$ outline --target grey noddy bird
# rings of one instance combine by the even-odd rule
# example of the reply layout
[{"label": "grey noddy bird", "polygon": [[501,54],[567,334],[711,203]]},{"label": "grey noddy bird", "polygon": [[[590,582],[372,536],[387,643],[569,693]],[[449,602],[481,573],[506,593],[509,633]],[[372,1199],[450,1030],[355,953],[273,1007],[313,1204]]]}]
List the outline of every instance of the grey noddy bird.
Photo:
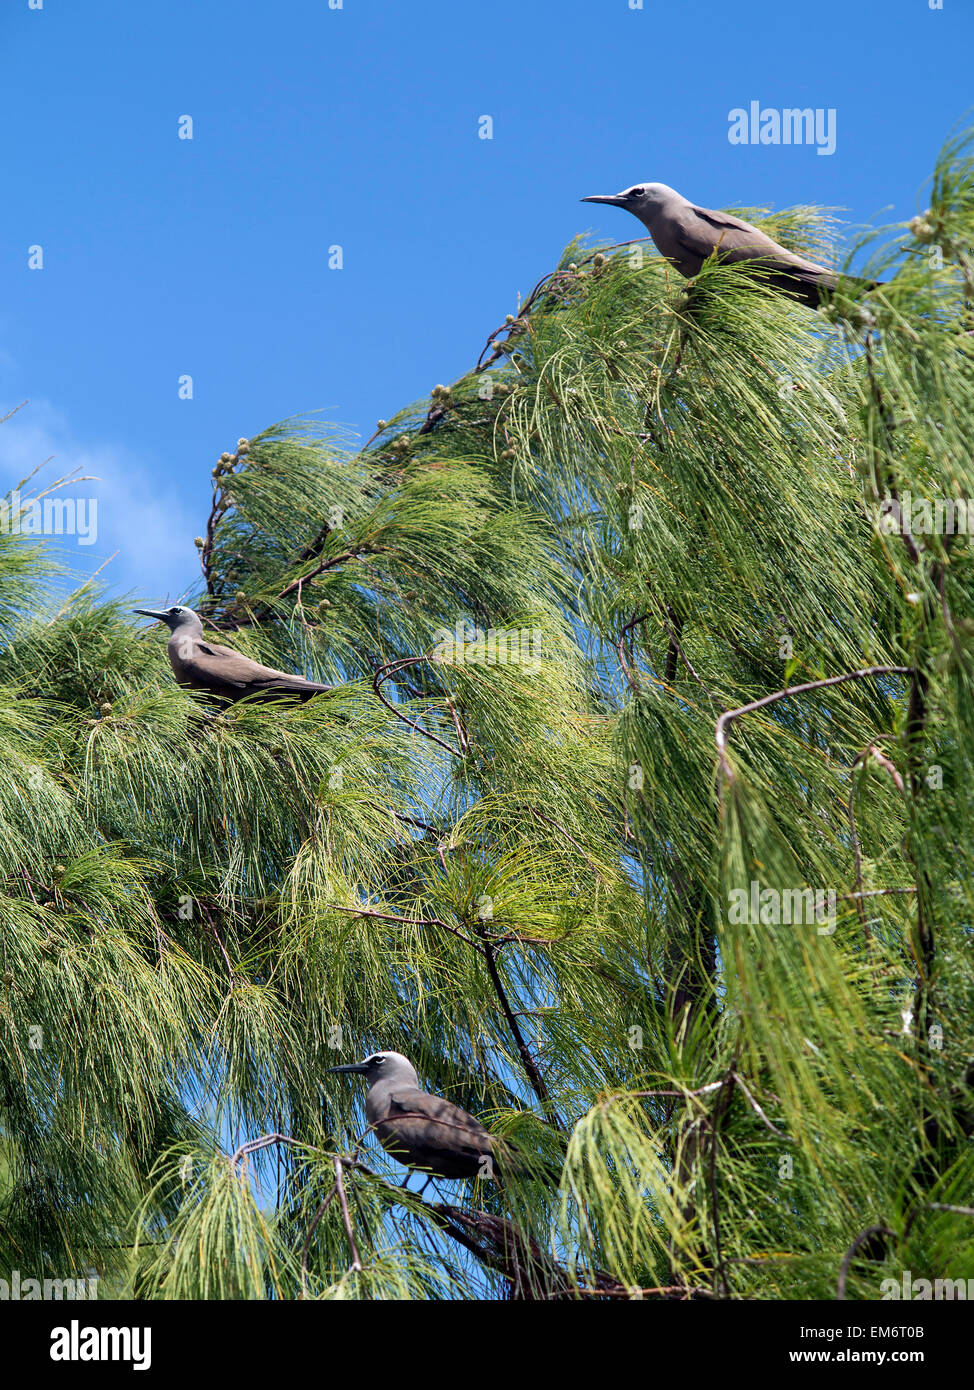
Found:
[{"label": "grey noddy bird", "polygon": [[400,1162],[435,1177],[452,1179],[500,1174],[520,1167],[499,1139],[491,1135],[473,1116],[449,1101],[421,1089],[415,1069],[406,1057],[394,1051],[377,1052],[360,1062],[332,1067],[329,1072],[360,1074],[367,1076],[366,1116],[385,1150]]},{"label": "grey noddy bird", "polygon": [[204,638],[202,623],[197,613],[185,606],[177,605],[165,610],[133,610],[139,614],[164,622],[172,632],[166,648],[176,681],[183,686],[206,691],[230,702],[252,695],[270,699],[293,696],[306,700],[316,694],[331,691],[333,687],[267,667],[227,647],[213,643]]},{"label": "grey noddy bird", "polygon": [[634,214],[647,228],[658,250],[686,278],[694,277],[710,255],[716,251],[719,260],[729,263],[750,262],[766,268],[768,283],[810,306],[817,307],[825,292],[835,290],[840,277],[833,271],[787,250],[753,225],[730,214],[696,206],[666,184],[650,182],[635,185],[618,194],[589,196],[580,201],[607,204],[624,208]]}]

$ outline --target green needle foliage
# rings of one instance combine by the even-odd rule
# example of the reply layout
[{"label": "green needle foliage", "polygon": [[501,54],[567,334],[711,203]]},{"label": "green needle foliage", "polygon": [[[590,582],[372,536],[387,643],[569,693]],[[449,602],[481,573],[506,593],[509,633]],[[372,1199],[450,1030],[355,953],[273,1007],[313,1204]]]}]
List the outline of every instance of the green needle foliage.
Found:
[{"label": "green needle foliage", "polygon": [[[0,873],[0,1277],[100,1277],[103,1293],[154,1298],[879,1298],[885,1279],[974,1277],[971,1135],[974,1131],[974,572],[961,504],[974,497],[974,159],[960,139],[938,161],[927,213],[872,240],[869,289],[850,279],[820,314],[773,292],[756,272],[709,263],[687,284],[643,242],[593,251],[574,243],[463,378],[389,420],[359,452],[311,418],[277,425],[220,457],[191,603],[222,643],[338,688],[307,703],[216,705],[173,684],[160,634],[87,585],[64,601],[45,549],[17,535],[0,535]],[[426,1085],[476,1113],[522,1160],[499,1179],[408,1188],[364,1121],[362,1081],[326,1070],[380,1048],[408,1054]],[[819,257],[833,232],[827,215],[805,207],[764,219],[775,237]]]}]

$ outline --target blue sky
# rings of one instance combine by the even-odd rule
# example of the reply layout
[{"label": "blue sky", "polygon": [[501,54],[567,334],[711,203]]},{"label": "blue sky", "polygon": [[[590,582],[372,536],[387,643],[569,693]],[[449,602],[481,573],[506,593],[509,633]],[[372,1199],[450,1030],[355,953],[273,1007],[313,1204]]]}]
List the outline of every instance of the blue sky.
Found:
[{"label": "blue sky", "polygon": [[[1,1],[0,10],[0,109],[3,119],[0,333],[0,413],[28,397],[31,404],[0,428],[0,492],[52,454],[45,477],[79,468],[102,479],[74,490],[100,499],[97,543],[64,546],[63,561],[84,575],[118,551],[104,579],[151,600],[177,596],[192,580],[209,497],[209,471],[220,451],[280,418],[313,410],[366,436],[382,417],[471,367],[488,333],[550,267],[570,237],[587,229],[617,241],[640,232],[619,210],[580,205],[578,198],[645,180],[666,181],[702,205],[840,204],[852,225],[912,217],[938,149],[973,101],[974,6],[967,0],[873,0],[731,5],[719,0],[596,0],[494,0],[489,6],[434,0],[276,1],[66,0]],[[728,142],[728,112],[756,100],[764,107],[835,108],[837,147],[828,157],[807,146],[735,146]],[[44,269],[28,270],[28,247],[43,246]],[[181,375],[193,375],[193,400],[177,398]],[[329,269],[328,247],[343,247],[343,269]],[[177,138],[182,115],[193,117],[193,140]],[[493,139],[477,138],[481,116],[493,118]]]}]

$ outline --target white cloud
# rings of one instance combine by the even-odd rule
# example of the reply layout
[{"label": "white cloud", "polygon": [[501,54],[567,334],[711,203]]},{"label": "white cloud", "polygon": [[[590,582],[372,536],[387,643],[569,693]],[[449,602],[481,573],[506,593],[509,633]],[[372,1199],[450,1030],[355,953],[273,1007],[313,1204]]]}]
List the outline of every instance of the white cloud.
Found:
[{"label": "white cloud", "polygon": [[[198,559],[192,538],[201,531],[200,518],[181,497],[176,485],[164,482],[162,466],[121,446],[77,439],[61,414],[47,401],[32,401],[0,425],[0,493],[5,493],[40,464],[46,464],[23,491],[25,496],[50,486],[55,480],[75,472],[94,480],[70,484],[54,496],[97,499],[97,539],[86,545],[73,536],[56,537],[56,557],[80,582],[99,568],[116,550],[118,554],[102,572],[100,579],[110,591],[133,591],[149,601],[180,597],[198,575]],[[0,404],[0,417],[12,406]]]}]

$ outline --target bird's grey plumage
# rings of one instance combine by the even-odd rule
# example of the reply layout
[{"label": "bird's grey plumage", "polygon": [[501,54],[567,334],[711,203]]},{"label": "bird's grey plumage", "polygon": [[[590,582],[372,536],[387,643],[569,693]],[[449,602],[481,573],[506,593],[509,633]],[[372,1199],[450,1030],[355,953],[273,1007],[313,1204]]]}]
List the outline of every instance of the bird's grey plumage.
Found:
[{"label": "bird's grey plumage", "polygon": [[330,691],[333,687],[267,667],[227,647],[212,642],[204,637],[202,623],[198,615],[188,607],[177,605],[165,610],[133,610],[140,614],[166,623],[171,633],[167,649],[174,675],[179,685],[206,691],[224,700],[235,701],[247,696],[270,699],[292,696],[305,700],[316,694]]},{"label": "bird's grey plumage", "polygon": [[623,207],[644,222],[659,252],[686,278],[694,277],[711,254],[716,253],[719,260],[728,263],[749,262],[764,269],[766,282],[811,306],[818,306],[824,293],[834,290],[840,281],[835,272],[787,250],[756,227],[730,214],[696,206],[673,189],[662,183],[637,184],[617,195],[596,195],[581,200]]},{"label": "bird's grey plumage", "polygon": [[504,1145],[464,1109],[421,1088],[415,1069],[404,1055],[392,1051],[375,1053],[361,1062],[332,1067],[330,1072],[363,1074],[367,1077],[366,1116],[386,1151],[406,1166],[448,1179],[497,1175],[514,1167]]}]

